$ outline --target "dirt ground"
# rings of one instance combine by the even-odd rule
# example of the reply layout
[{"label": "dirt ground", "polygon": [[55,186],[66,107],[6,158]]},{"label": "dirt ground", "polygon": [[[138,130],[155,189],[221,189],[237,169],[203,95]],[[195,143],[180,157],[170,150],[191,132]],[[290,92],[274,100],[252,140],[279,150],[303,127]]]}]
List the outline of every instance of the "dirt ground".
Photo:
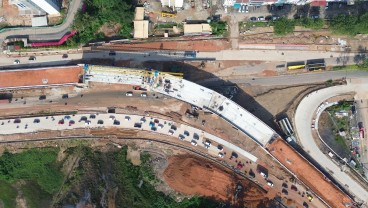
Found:
[{"label": "dirt ground", "polygon": [[352,201],[342,192],[338,189],[330,182],[316,169],[308,163],[288,145],[285,141],[281,139],[277,139],[271,144],[266,147],[274,157],[275,156],[279,161],[287,161],[282,163],[290,170],[297,175],[297,177],[305,183],[327,202],[327,203],[336,208],[341,207],[341,208],[345,207],[344,203],[351,203]]},{"label": "dirt ground", "polygon": [[[78,66],[74,66],[70,67],[57,67],[49,69],[33,70],[13,71],[0,71],[0,79],[1,87],[16,87],[38,85],[64,84],[71,83],[78,83],[79,77],[82,73],[82,67]],[[32,77],[32,79],[29,78]]]},{"label": "dirt ground", "polygon": [[324,50],[328,51],[337,49],[339,44],[338,40],[340,39],[346,41],[350,51],[366,52],[368,45],[368,35],[363,35],[359,34],[354,37],[352,37],[341,35],[336,35],[325,29],[317,31],[312,31],[312,30],[300,27],[296,27],[294,32],[290,34],[283,36],[278,36],[273,33],[273,27],[257,27],[250,30],[251,31],[247,31],[243,28],[240,28],[241,39],[239,40],[239,44],[278,44],[295,45],[296,48],[301,45],[305,45],[311,50]]},{"label": "dirt ground", "polygon": [[[217,199],[236,204],[240,207],[246,206],[249,207],[256,207],[261,204],[265,205],[269,199],[265,197],[265,192],[261,189],[251,184],[249,181],[239,178],[229,171],[225,171],[221,168],[211,163],[195,157],[191,155],[181,155],[169,158],[169,164],[164,173],[164,177],[169,186],[178,191],[187,195],[201,195]],[[238,195],[238,199],[234,198],[237,184],[241,184],[247,190]]]},{"label": "dirt ground", "polygon": [[174,41],[165,41],[153,42],[141,43],[119,44],[115,44],[103,46],[97,47],[99,48],[107,50],[113,50],[120,51],[118,50],[130,51],[134,51],[157,50],[166,50],[189,51],[218,51],[230,48],[229,42],[226,40],[196,40],[196,38],[191,38],[187,37],[186,40]]},{"label": "dirt ground", "polygon": [[32,25],[31,18],[30,16],[21,16],[18,14],[18,10],[16,6],[10,5],[9,2],[11,0],[3,0],[3,7],[0,7],[0,16],[2,16],[7,20],[4,22],[12,26],[30,26]]}]

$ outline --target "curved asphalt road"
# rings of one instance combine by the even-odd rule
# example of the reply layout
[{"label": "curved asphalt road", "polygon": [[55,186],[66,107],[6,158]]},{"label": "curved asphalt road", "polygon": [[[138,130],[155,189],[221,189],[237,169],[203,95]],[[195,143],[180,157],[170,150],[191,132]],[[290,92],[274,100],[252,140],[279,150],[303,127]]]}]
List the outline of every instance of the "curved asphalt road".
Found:
[{"label": "curved asphalt road", "polygon": [[72,0],[69,5],[69,7],[67,15],[62,25],[51,27],[33,27],[35,28],[29,27],[15,28],[7,30],[3,31],[5,32],[0,32],[0,45],[7,37],[28,36],[29,41],[30,40],[57,40],[59,39],[69,31],[74,19],[75,15],[77,11],[81,6],[81,4],[82,0]]},{"label": "curved asphalt road", "polygon": [[309,153],[311,157],[318,161],[321,166],[326,169],[330,172],[333,172],[332,176],[343,185],[352,193],[358,198],[368,204],[368,191],[366,190],[344,172],[342,172],[340,167],[337,165],[326,155],[319,149],[312,136],[311,126],[312,118],[316,109],[320,106],[319,105],[327,99],[341,94],[349,92],[368,93],[368,79],[366,78],[364,79],[356,80],[352,80],[353,82],[346,85],[337,86],[319,90],[310,94],[301,101],[296,111],[295,118],[295,126],[300,140],[303,147],[305,151]]}]

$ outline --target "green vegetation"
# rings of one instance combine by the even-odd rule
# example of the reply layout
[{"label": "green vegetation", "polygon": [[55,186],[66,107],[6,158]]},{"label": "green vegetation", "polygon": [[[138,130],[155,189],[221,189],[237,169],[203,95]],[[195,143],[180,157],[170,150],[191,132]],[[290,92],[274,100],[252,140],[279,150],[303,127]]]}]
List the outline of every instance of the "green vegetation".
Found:
[{"label": "green vegetation", "polygon": [[323,19],[317,18],[314,19],[310,18],[303,18],[301,19],[295,19],[294,22],[296,26],[302,26],[306,28],[307,28],[316,29],[314,30],[322,29],[325,23]]},{"label": "green vegetation", "polygon": [[131,0],[87,0],[82,10],[77,13],[73,26],[78,32],[72,39],[68,44],[82,43],[82,44],[87,43],[93,40],[102,39],[106,38],[102,32],[98,32],[102,25],[107,24],[115,25],[116,24],[120,25],[120,31],[118,35],[125,38],[131,37],[133,15],[134,13]]},{"label": "green vegetation", "polygon": [[9,26],[7,23],[0,23],[0,30]]},{"label": "green vegetation", "polygon": [[164,24],[162,23],[158,23],[160,24],[156,24],[154,28],[157,29],[169,29],[174,28],[172,27],[179,25],[176,23],[168,23]]},{"label": "green vegetation", "polygon": [[215,21],[211,22],[210,25],[212,30],[212,34],[217,36],[221,36],[225,35],[225,34],[227,31],[227,22]]},{"label": "green vegetation", "polygon": [[328,111],[332,113],[334,113],[342,111],[350,111],[351,109],[352,101],[348,101],[344,100],[337,103],[339,104],[336,105],[330,106],[332,107],[327,108],[327,112]]},{"label": "green vegetation", "polygon": [[50,207],[45,205],[50,203],[50,201],[49,201],[52,197],[52,195],[44,191],[39,185],[34,183],[30,181],[29,180],[26,184],[21,186],[21,189],[24,197],[27,203],[28,208]]},{"label": "green vegetation", "polygon": [[[67,181],[69,187],[70,193],[60,205],[64,203],[76,203],[84,193],[78,193],[71,190],[78,190],[82,186],[91,192],[91,201],[94,205],[99,203],[104,192],[112,191],[111,188],[117,191],[115,197],[115,204],[133,208],[149,207],[154,208],[187,208],[216,207],[217,203],[211,200],[199,197],[194,197],[190,199],[184,199],[181,203],[176,202],[173,198],[155,190],[154,185],[161,183],[155,176],[151,166],[151,158],[149,154],[145,153],[141,153],[141,166],[134,166],[131,162],[127,160],[127,147],[125,146],[120,150],[112,152],[104,152],[92,151],[90,148],[82,147],[82,159],[76,172],[78,176],[74,175]],[[67,150],[67,154],[73,154],[77,149]],[[107,188],[108,184],[114,184],[113,187]]]},{"label": "green vegetation", "polygon": [[62,174],[60,173],[56,163],[57,151],[56,149],[33,149],[17,154],[12,154],[8,152],[4,152],[0,159],[0,180],[3,180],[12,183],[20,179],[34,181],[39,185],[41,189],[50,194],[54,193],[60,188],[62,181]]},{"label": "green vegetation", "polygon": [[274,22],[274,33],[277,35],[285,35],[293,32],[295,27],[295,24],[293,20],[290,20],[284,17],[281,18]]},{"label": "green vegetation", "polygon": [[[140,167],[135,166],[126,159],[127,148],[125,146],[122,150],[111,155],[115,159],[112,163],[112,168],[118,183],[119,190],[116,204],[124,204],[130,207],[138,207],[171,208],[204,207],[216,207],[216,203],[207,199],[195,197],[191,199],[186,199],[179,203],[175,202],[171,197],[167,196],[162,193],[155,190],[153,185],[151,185],[149,180],[153,180],[154,176],[150,164],[150,158],[148,154],[142,154],[141,158],[142,162]],[[142,179],[144,181],[140,189],[138,185]]]},{"label": "green vegetation", "polygon": [[330,79],[326,81],[325,84],[328,88],[329,87],[333,85],[333,81],[334,80]]},{"label": "green vegetation", "polygon": [[361,64],[357,64],[358,68],[364,70],[368,70],[368,58],[365,58],[362,62]]},{"label": "green vegetation", "polygon": [[308,18],[296,19],[288,19],[284,17],[282,17],[274,22],[274,33],[278,35],[285,35],[293,32],[296,25],[297,26],[301,26],[307,28],[315,29],[315,30],[323,28],[324,24],[324,20],[322,19],[317,18],[317,19]]},{"label": "green vegetation", "polygon": [[368,32],[368,13],[359,16],[345,15],[340,15],[332,19],[330,23],[330,29],[334,32],[338,34],[349,35],[353,36],[359,34],[367,34]]},{"label": "green vegetation", "polygon": [[345,65],[343,66],[334,66],[333,69],[335,71],[341,70],[352,71],[359,70],[359,69],[358,65]]},{"label": "green vegetation", "polygon": [[15,207],[15,201],[17,194],[17,192],[14,187],[11,186],[11,184],[2,180],[0,180],[0,205],[3,204],[4,206],[4,208],[8,208]]}]

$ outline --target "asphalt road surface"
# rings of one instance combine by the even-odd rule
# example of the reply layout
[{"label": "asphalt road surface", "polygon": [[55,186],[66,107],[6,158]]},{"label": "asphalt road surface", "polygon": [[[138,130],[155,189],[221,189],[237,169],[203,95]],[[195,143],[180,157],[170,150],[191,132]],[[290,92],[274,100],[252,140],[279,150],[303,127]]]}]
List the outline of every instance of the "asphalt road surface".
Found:
[{"label": "asphalt road surface", "polygon": [[295,118],[295,125],[300,142],[306,152],[313,158],[324,168],[328,170],[336,180],[340,182],[345,187],[358,198],[368,204],[368,191],[366,190],[358,183],[350,177],[345,172],[341,171],[341,167],[334,163],[327,155],[322,152],[314,141],[312,134],[311,124],[314,113],[321,103],[327,99],[344,93],[351,92],[359,92],[358,94],[368,94],[368,79],[366,78],[364,79],[360,79],[359,81],[353,80],[346,85],[337,86],[323,89],[317,91],[310,94],[305,98],[301,101],[296,111]]},{"label": "asphalt road surface", "polygon": [[[347,76],[347,79],[355,78],[368,77],[368,72],[360,71],[326,71],[324,72],[313,72],[301,74],[290,75],[269,77],[254,78],[236,79],[230,79],[229,81],[236,84],[242,84],[257,85],[266,86],[287,85],[293,85],[315,83],[319,83],[324,82],[330,79],[340,79]],[[220,78],[214,78],[212,79],[208,79],[197,83],[205,86],[218,86],[223,84],[225,82],[219,82]]]}]

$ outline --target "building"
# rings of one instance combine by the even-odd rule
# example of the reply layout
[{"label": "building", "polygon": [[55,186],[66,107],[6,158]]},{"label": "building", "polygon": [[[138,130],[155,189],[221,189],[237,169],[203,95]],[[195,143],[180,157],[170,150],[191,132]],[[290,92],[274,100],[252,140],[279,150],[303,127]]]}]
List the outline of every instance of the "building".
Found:
[{"label": "building", "polygon": [[9,3],[13,5],[17,6],[20,15],[47,15],[45,14],[52,15],[56,15],[54,16],[60,15],[60,4],[59,0],[10,0]]},{"label": "building", "polygon": [[135,11],[134,28],[134,38],[139,39],[144,39],[148,38],[149,21],[148,20],[144,20],[144,7],[136,7]]},{"label": "building", "polygon": [[184,24],[184,35],[187,36],[204,35],[210,35],[212,34],[212,30],[210,25],[206,23],[201,23],[203,24]]},{"label": "building", "polygon": [[161,0],[161,3],[163,7],[167,6],[171,8],[182,8],[183,6],[183,0]]}]

